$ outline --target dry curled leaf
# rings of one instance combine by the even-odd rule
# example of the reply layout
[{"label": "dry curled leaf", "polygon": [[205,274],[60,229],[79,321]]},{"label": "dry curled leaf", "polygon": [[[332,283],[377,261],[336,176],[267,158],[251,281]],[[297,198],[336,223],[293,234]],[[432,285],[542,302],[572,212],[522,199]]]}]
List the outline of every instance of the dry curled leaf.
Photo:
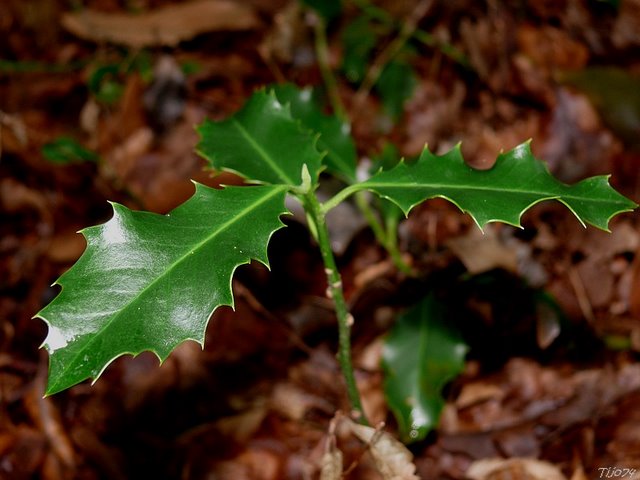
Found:
[{"label": "dry curled leaf", "polygon": [[175,4],[149,11],[139,15],[104,13],[86,9],[76,13],[63,14],[62,24],[67,30],[83,39],[98,42],[108,42],[138,48],[153,46],[175,46],[182,41],[190,39],[200,34],[212,31],[229,30],[247,30],[257,26],[258,18],[251,7],[243,3],[226,0],[198,0],[189,2]]},{"label": "dry curled leaf", "polygon": [[320,480],[339,480],[342,478],[343,466],[343,453],[337,448],[336,443],[335,433],[331,432],[327,441],[326,450],[322,458],[321,470],[320,475]]},{"label": "dry curled leaf", "polygon": [[547,462],[530,458],[514,458],[508,459],[494,458],[492,459],[482,459],[474,462],[469,468],[466,473],[466,477],[472,480],[500,480],[506,478],[516,480],[566,480],[566,478],[557,467]]},{"label": "dry curled leaf", "polygon": [[413,455],[403,444],[388,433],[378,429],[350,422],[351,429],[355,436],[364,442],[369,443],[369,450],[377,468],[382,475],[384,480],[419,480],[419,478],[415,473],[416,467],[413,463]]},{"label": "dry curled leaf", "polygon": [[470,274],[475,274],[485,272],[497,268],[501,268],[513,272],[517,272],[517,257],[515,249],[508,246],[501,242],[493,228],[487,228],[484,233],[475,229],[465,235],[451,239],[446,244],[461,261],[465,266]]}]

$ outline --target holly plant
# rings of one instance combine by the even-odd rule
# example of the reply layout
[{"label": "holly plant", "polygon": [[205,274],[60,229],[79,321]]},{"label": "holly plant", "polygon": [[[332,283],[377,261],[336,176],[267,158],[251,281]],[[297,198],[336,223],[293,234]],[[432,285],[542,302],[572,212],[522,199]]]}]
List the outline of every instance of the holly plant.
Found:
[{"label": "holly plant", "polygon": [[[313,102],[311,91],[287,85],[255,92],[242,109],[228,119],[218,122],[206,121],[197,128],[201,137],[197,150],[215,171],[232,171],[244,178],[248,186],[228,186],[218,190],[196,183],[194,196],[166,215],[131,210],[114,202],[112,218],[104,224],[82,230],[88,246],[78,261],[55,282],[63,288],[56,298],[36,315],[50,327],[43,345],[51,357],[46,395],[55,394],[89,378],[95,381],[113,360],[125,354],[136,355],[144,351],[154,352],[162,363],[179,343],[191,339],[203,345],[206,326],[213,312],[222,305],[233,306],[232,279],[237,267],[255,260],[268,266],[267,247],[274,232],[284,227],[281,217],[290,213],[284,203],[287,196],[297,199],[305,210],[310,229],[320,249],[327,277],[327,295],[335,306],[339,335],[338,356],[354,417],[366,424],[351,362],[350,333],[354,319],[347,309],[340,274],[331,248],[325,215],[352,195],[368,191],[393,203],[406,215],[417,205],[436,196],[446,199],[471,216],[481,230],[488,222],[501,222],[520,227],[520,217],[530,207],[544,200],[557,200],[569,208],[583,225],[589,224],[605,231],[612,216],[635,209],[637,205],[611,188],[606,175],[589,178],[571,186],[560,182],[533,156],[528,142],[498,156],[494,167],[485,171],[474,170],[464,162],[459,146],[440,156],[426,148],[414,163],[401,162],[360,182],[356,180],[356,150],[347,125],[336,118],[324,115]],[[389,389],[387,395],[392,411],[401,416],[408,441],[422,435],[439,408],[430,409],[429,402],[454,371],[437,378],[438,386],[428,385],[429,376],[438,376],[438,366],[405,357],[414,351],[453,357],[451,361],[462,363],[465,346],[445,335],[447,326],[439,319],[435,329],[416,336],[404,330],[432,309],[433,298],[426,303],[400,320],[400,330],[390,336],[385,361]],[[316,194],[322,171],[341,178],[347,186],[323,203]],[[415,375],[408,390],[394,389],[406,369]],[[403,335],[414,347],[396,348]],[[453,344],[447,350],[439,340],[444,335]]]}]

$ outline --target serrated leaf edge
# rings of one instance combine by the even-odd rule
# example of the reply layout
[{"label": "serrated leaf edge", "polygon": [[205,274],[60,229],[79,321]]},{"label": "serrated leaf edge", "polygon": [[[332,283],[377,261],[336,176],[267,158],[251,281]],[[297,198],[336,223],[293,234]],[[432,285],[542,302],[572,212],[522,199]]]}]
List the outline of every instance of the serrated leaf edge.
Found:
[{"label": "serrated leaf edge", "polygon": [[[351,172],[347,175],[342,171],[333,172],[351,183],[355,181],[356,177],[355,171],[356,165],[350,166],[345,159],[334,150],[329,143],[323,140],[322,133],[305,125],[301,119],[293,114],[290,101],[286,102],[281,102],[277,97],[275,90],[275,86],[271,85],[268,89],[268,92],[276,96],[277,101],[287,108],[292,119],[297,122],[301,130],[311,133],[315,138],[314,148],[324,157],[333,159],[334,163],[344,168],[345,172]],[[301,100],[314,106],[317,110],[318,115],[326,121],[337,117],[330,115],[324,114],[313,101],[311,93],[311,87],[307,86],[301,88],[292,83],[285,83],[280,86],[290,86],[296,89],[306,97]],[[340,124],[341,130],[346,128],[348,134],[351,132],[351,125],[346,122],[338,120]],[[323,163],[320,171],[329,168],[327,164]]]},{"label": "serrated leaf edge", "polygon": [[[159,353],[152,349],[145,349],[137,352],[122,352],[110,359],[100,370],[98,374],[94,377],[89,376],[92,386],[100,378],[109,365],[119,358],[126,355],[131,355],[135,357],[146,351],[152,352],[158,359],[161,366],[168,357],[168,355],[163,358]],[[45,322],[50,332],[54,328],[49,319],[42,315],[42,311],[54,304],[64,288],[63,281],[65,276],[73,270],[73,266],[51,284],[52,286],[59,285],[61,289],[57,296],[51,302],[32,317],[32,319],[39,319]],[[238,267],[251,263],[252,258],[248,258],[247,260],[234,266],[231,272],[229,284],[229,288],[231,303],[222,303],[214,307],[208,316],[209,320],[217,309],[224,306],[228,306],[235,310],[235,300],[232,289],[233,278]],[[99,228],[113,220],[118,209],[123,209],[129,211],[133,211],[118,203],[109,201],[113,208],[114,214],[108,221],[100,225],[85,228],[77,232],[83,235],[87,243],[84,255],[91,247],[89,240],[84,232],[90,229]],[[276,190],[267,197],[261,198],[259,202],[254,203],[251,208],[246,208],[240,213],[244,214],[271,198],[282,191],[286,190],[286,186],[274,185]],[[270,269],[267,253],[267,246],[273,234],[281,228],[287,226],[280,220],[281,225],[270,233],[265,245],[264,258],[257,258],[255,259]],[[206,326],[202,333],[202,339],[192,338],[186,338],[179,342],[171,348],[170,353],[179,345],[184,342],[189,340],[197,342],[204,350],[204,344],[206,332]],[[45,393],[45,397],[52,395],[67,388],[58,389],[48,384]],[[216,230],[216,235],[229,226],[233,221],[229,220],[221,227]],[[192,180],[196,188],[196,193],[198,188],[204,187],[209,188],[204,185]],[[45,347],[49,335],[48,333],[39,348]],[[179,260],[173,263],[171,269],[187,256],[183,255]],[[142,291],[146,290],[151,285],[155,283],[158,279],[154,279],[150,284],[146,286]],[[291,213],[283,206],[283,210],[282,215]],[[72,364],[80,354],[78,353],[69,364]],[[89,340],[89,344],[98,336],[93,334],[93,338]],[[115,321],[112,318],[108,323],[107,327]],[[51,356],[55,351],[48,351]],[[208,236],[207,241],[214,237]],[[239,218],[236,215],[234,219]],[[201,245],[206,242],[200,242]]]},{"label": "serrated leaf edge", "polygon": [[[546,196],[539,198],[529,204],[519,212],[517,222],[494,218],[488,219],[481,224],[471,212],[463,208],[454,199],[442,194],[435,194],[412,204],[406,209],[393,199],[387,195],[375,192],[375,187],[388,187],[394,185],[389,183],[377,184],[370,179],[375,179],[375,175],[362,184],[362,189],[357,185],[353,185],[358,189],[372,190],[381,197],[390,201],[396,205],[402,210],[406,217],[414,207],[430,199],[441,198],[453,204],[463,213],[469,215],[480,230],[484,232],[484,228],[488,223],[497,222],[504,223],[522,229],[521,218],[532,206],[545,201],[556,200],[565,205],[578,220],[583,227],[588,223],[609,233],[608,223],[615,216],[621,213],[633,211],[639,205],[616,192],[616,193],[629,202],[629,207],[623,207],[607,217],[607,225],[603,226],[584,221],[564,199],[568,198],[582,200],[586,198],[568,194]],[[455,188],[471,190],[483,190],[489,192],[495,191],[499,194],[501,192],[537,194],[542,195],[547,193],[505,188],[496,189],[468,186],[461,187],[457,185],[448,186],[444,188]],[[587,180],[603,180],[614,191],[609,182],[610,175],[602,175],[590,177],[572,185],[566,184],[556,179],[550,172],[546,163],[542,162],[546,172],[552,180],[566,188],[572,188]],[[536,161],[540,161],[533,156],[530,147],[531,139],[506,152],[514,154],[518,160],[529,154]],[[396,169],[410,167],[403,157],[396,166],[384,172],[390,172]],[[443,183],[435,184],[421,183],[416,187],[443,188]],[[423,153],[431,154],[435,160],[443,157],[433,154],[426,144]],[[501,161],[506,154],[502,152],[498,155],[494,167]],[[453,151],[460,153],[462,143],[458,143],[449,153]],[[586,199],[592,202],[601,202],[597,199],[587,197]],[[397,187],[406,187],[406,184],[399,183]],[[461,153],[458,158],[464,162]],[[380,169],[376,174],[384,171]]]},{"label": "serrated leaf edge", "polygon": [[[213,164],[213,156],[203,152],[199,146],[203,139],[204,135],[202,131],[202,127],[207,124],[214,125],[228,121],[233,125],[255,150],[277,174],[285,183],[282,184],[294,188],[298,186],[292,178],[291,180],[279,166],[277,161],[269,156],[253,139],[241,123],[237,120],[236,115],[241,112],[247,106],[247,102],[243,107],[225,119],[218,121],[214,121],[207,119],[196,128],[200,138],[195,150],[198,155]],[[309,135],[311,142],[311,146],[320,157],[320,165],[312,182],[314,186],[318,186],[319,174],[327,167],[322,161],[328,152],[319,150],[318,144],[320,133],[306,127],[302,123],[300,119],[294,117],[291,112],[290,106],[290,102],[284,104],[279,101],[274,91],[264,87],[254,92],[254,96],[262,94],[271,100],[276,110],[281,110],[285,112],[288,120],[297,126],[299,133]],[[267,182],[248,177],[244,174],[235,169],[226,166],[216,167],[211,165],[212,168],[235,174],[241,177],[251,184],[272,185],[278,185],[271,182]]]}]

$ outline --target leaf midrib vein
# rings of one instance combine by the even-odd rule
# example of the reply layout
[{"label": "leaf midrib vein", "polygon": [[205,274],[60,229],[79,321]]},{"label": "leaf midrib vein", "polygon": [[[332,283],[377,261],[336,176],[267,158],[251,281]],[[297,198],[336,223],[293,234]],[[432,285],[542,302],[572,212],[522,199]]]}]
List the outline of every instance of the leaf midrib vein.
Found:
[{"label": "leaf midrib vein", "polygon": [[396,183],[366,182],[362,185],[368,188],[396,188],[400,189],[423,188],[445,188],[457,190],[475,190],[479,191],[517,193],[531,195],[537,195],[541,197],[552,199],[556,198],[598,202],[604,203],[617,202],[616,200],[595,198],[586,196],[587,197],[573,195],[562,192],[543,192],[510,188],[503,188],[481,187],[470,185],[453,185],[441,183],[437,184],[419,183],[408,184],[406,183]]},{"label": "leaf midrib vein", "polygon": [[244,138],[258,154],[287,185],[295,185],[294,180],[289,177],[278,165],[276,161],[261,147],[237,119],[233,118],[231,121],[232,125],[237,129]]}]

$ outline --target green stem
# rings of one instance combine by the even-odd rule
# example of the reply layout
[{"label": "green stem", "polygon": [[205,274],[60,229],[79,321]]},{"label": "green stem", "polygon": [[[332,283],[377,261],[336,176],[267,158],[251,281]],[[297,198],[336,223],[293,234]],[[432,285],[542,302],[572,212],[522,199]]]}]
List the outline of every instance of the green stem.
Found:
[{"label": "green stem", "polygon": [[326,215],[326,213],[335,207],[351,195],[357,192],[366,188],[360,184],[353,184],[346,187],[324,203],[322,206],[322,213]]},{"label": "green stem", "polygon": [[337,82],[330,66],[328,44],[326,34],[326,26],[324,20],[319,16],[315,14],[314,25],[315,49],[321,75],[334,113],[338,118],[344,122],[348,122],[348,116],[338,92]]},{"label": "green stem", "polygon": [[331,247],[329,234],[325,219],[325,213],[320,203],[313,192],[309,192],[302,198],[305,209],[315,225],[316,236],[325,268],[328,284],[327,291],[328,295],[334,302],[338,325],[339,337],[338,360],[346,383],[347,393],[354,417],[362,424],[368,424],[362,405],[355,378],[351,357],[351,327],[353,323],[353,316],[349,313],[344,296],[342,282]]},{"label": "green stem", "polygon": [[386,248],[388,242],[387,233],[375,214],[372,210],[365,192],[361,191],[356,193],[355,198],[356,203],[366,220],[374,234],[376,240]]},{"label": "green stem", "polygon": [[397,239],[399,219],[395,216],[389,218],[385,224],[387,235],[387,242],[385,247],[397,269],[406,275],[411,276],[415,276],[416,272],[403,258],[399,249]]},{"label": "green stem", "polygon": [[356,203],[358,207],[367,221],[376,239],[386,250],[397,269],[406,275],[413,276],[415,273],[402,257],[397,242],[397,236],[398,218],[394,216],[387,219],[383,226],[372,209],[364,192],[360,191],[355,194]]}]

